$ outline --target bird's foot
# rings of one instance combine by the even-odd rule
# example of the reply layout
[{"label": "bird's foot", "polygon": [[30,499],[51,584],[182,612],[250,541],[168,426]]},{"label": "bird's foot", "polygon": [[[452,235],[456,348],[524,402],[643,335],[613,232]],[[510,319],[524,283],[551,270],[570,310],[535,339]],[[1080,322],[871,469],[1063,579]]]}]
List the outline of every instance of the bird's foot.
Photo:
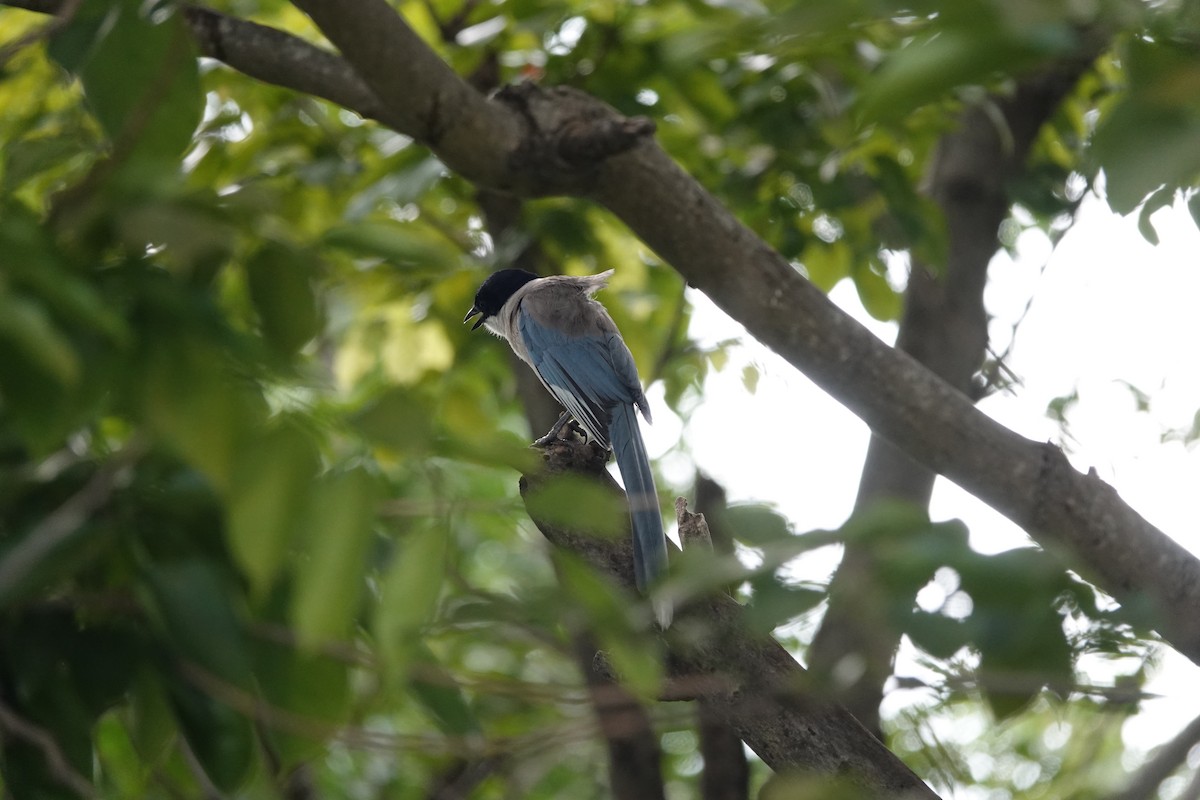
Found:
[{"label": "bird's foot", "polygon": [[566,439],[569,433],[571,428],[575,423],[569,412],[564,412],[548,433],[534,441],[532,445],[540,448],[544,448],[557,441]]}]

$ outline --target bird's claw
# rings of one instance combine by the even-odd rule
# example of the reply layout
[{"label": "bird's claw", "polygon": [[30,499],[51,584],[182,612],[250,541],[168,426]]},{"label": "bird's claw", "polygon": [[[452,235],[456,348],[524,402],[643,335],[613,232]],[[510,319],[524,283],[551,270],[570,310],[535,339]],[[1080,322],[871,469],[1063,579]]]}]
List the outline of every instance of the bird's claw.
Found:
[{"label": "bird's claw", "polygon": [[544,448],[556,442],[567,438],[567,434],[575,424],[575,420],[571,416],[569,412],[564,412],[552,427],[549,432],[534,441],[532,445],[540,448]]}]

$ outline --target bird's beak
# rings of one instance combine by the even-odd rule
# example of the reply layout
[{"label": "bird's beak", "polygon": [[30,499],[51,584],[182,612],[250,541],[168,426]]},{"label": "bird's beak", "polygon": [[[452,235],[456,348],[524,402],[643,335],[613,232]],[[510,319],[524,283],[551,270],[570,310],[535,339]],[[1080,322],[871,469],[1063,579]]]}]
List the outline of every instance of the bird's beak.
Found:
[{"label": "bird's beak", "polygon": [[[473,317],[482,313],[479,309],[473,305],[466,315],[464,317],[463,322],[464,324]],[[472,326],[472,330],[475,330],[483,324],[485,318],[481,316]]]}]

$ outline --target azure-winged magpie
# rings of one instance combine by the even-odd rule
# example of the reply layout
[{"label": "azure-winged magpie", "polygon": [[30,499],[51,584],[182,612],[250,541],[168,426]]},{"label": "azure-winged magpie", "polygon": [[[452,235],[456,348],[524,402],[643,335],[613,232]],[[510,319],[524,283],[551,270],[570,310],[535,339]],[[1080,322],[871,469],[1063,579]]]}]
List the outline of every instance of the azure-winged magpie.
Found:
[{"label": "azure-winged magpie", "polygon": [[[479,314],[472,330],[482,325],[507,340],[516,354],[532,367],[543,384],[591,438],[614,451],[629,501],[633,534],[635,577],[639,589],[644,590],[667,570],[667,549],[655,484],[636,416],[639,410],[649,423],[651,417],[632,356],[606,309],[591,296],[606,285],[613,270],[590,276],[539,276],[523,270],[505,269],[493,273],[480,287],[464,322]],[[663,628],[670,625],[673,610],[666,602],[655,602],[656,615]]]}]

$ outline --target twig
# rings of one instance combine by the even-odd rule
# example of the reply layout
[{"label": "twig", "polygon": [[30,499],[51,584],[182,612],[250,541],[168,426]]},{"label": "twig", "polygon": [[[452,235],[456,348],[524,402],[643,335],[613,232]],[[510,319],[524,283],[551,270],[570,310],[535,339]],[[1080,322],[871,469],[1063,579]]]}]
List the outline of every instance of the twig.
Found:
[{"label": "twig", "polygon": [[61,546],[85,523],[88,518],[107,502],[113,491],[125,481],[129,470],[145,451],[145,444],[135,439],[103,464],[85,485],[33,528],[0,562],[0,598],[6,598],[19,589],[21,583],[27,575]]},{"label": "twig", "polygon": [[49,37],[68,24],[72,20],[83,0],[64,0],[54,12],[56,18],[37,29],[31,31],[0,48],[0,68],[3,68],[5,64],[21,50],[30,45]]},{"label": "twig", "polygon": [[58,743],[48,731],[18,715],[12,708],[0,701],[0,728],[25,741],[41,751],[51,776],[81,797],[94,799],[98,796],[90,781],[72,767]]},{"label": "twig", "polygon": [[1156,796],[1159,785],[1185,761],[1189,752],[1200,740],[1200,717],[1197,717],[1170,741],[1159,748],[1153,757],[1146,761],[1134,775],[1126,787],[1110,796],[1110,800],[1148,800]]}]

